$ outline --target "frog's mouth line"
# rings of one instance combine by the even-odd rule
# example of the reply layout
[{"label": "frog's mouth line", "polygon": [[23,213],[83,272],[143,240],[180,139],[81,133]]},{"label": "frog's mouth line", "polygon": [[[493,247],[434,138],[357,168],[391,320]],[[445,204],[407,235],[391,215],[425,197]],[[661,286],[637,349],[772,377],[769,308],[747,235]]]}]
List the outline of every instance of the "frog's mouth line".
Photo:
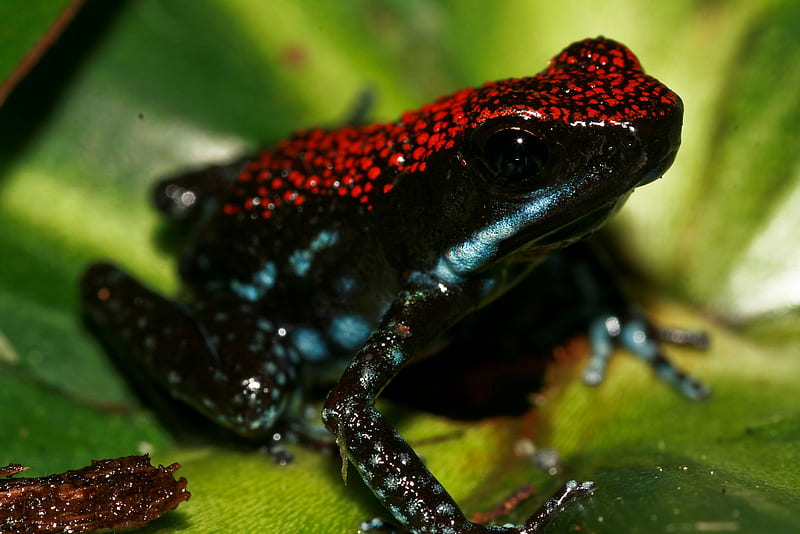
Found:
[{"label": "frog's mouth line", "polygon": [[674,150],[665,157],[658,161],[653,166],[636,185],[637,188],[648,184],[659,178],[670,168],[676,157],[678,151]]},{"label": "frog's mouth line", "polygon": [[605,205],[572,221],[566,225],[538,239],[528,243],[513,253],[514,257],[528,260],[538,258],[549,253],[554,249],[564,247],[588,236],[601,226],[617,212],[624,202],[624,198]]}]

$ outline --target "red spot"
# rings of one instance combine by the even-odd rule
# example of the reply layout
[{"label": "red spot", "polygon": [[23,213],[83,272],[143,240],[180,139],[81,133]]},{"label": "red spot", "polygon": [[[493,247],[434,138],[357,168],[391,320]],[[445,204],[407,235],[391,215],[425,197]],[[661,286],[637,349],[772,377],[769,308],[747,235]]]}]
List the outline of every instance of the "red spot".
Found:
[{"label": "red spot", "polygon": [[394,186],[393,184],[385,184],[383,188],[383,193],[385,194],[392,190]]},{"label": "red spot", "polygon": [[381,174],[381,170],[379,167],[375,166],[370,168],[367,174],[367,176],[370,180],[374,180],[375,179]]}]

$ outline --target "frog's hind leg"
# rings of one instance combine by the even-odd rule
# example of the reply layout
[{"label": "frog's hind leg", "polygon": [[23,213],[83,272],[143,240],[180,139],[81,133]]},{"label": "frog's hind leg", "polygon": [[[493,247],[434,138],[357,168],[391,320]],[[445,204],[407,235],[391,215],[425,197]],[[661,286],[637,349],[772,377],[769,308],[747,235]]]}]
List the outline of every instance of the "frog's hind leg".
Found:
[{"label": "frog's hind leg", "polygon": [[88,269],[81,282],[82,300],[90,318],[114,349],[122,349],[123,354],[176,397],[190,405],[214,421],[245,437],[260,439],[271,436],[275,425],[284,415],[298,387],[299,354],[285,339],[285,330],[259,316],[253,305],[233,295],[190,306],[171,301],[153,292],[113,265],[96,263]]}]

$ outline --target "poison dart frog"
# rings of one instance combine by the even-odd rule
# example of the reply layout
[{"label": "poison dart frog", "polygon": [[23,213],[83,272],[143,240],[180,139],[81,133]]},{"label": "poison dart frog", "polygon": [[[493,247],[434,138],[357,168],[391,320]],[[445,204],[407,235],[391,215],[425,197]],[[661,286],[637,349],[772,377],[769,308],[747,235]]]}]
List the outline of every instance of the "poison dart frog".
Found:
[{"label": "poison dart frog", "polygon": [[[386,123],[299,131],[256,156],[167,179],[155,188],[156,204],[171,220],[190,223],[194,228],[180,256],[179,271],[185,287],[176,300],[162,297],[110,263],[92,264],[81,281],[82,299],[91,322],[138,367],[178,398],[217,423],[243,436],[268,442],[277,429],[291,427],[298,415],[292,410],[307,384],[332,384],[321,417],[343,454],[402,528],[414,533],[538,533],[569,500],[593,491],[593,484],[570,482],[522,526],[483,526],[470,522],[412,449],[375,407],[376,398],[392,379],[465,317],[499,297],[548,262],[569,259],[566,247],[588,236],[615,214],[634,188],[658,179],[673,162],[680,143],[683,107],[679,96],[645,72],[626,46],[603,37],[574,43],[553,58],[546,69],[532,77],[504,80],[461,90]],[[592,353],[585,380],[599,383],[613,347],[622,346],[650,363],[662,378],[691,398],[705,397],[705,386],[675,368],[661,353],[661,341],[700,345],[693,333],[655,329],[643,316],[630,312],[626,301],[604,274],[592,274],[594,262],[581,260],[602,289],[596,316],[587,323]],[[547,303],[524,301],[530,307]]]}]

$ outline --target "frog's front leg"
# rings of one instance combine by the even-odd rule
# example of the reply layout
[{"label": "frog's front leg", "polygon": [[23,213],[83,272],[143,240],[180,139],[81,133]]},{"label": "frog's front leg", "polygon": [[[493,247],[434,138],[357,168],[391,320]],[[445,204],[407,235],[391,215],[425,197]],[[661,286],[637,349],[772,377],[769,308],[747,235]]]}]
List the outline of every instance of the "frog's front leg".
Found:
[{"label": "frog's front leg", "polygon": [[708,338],[706,334],[699,332],[660,327],[655,326],[640,313],[636,311],[623,314],[609,313],[599,315],[590,323],[588,332],[590,345],[592,349],[589,362],[584,372],[584,381],[590,385],[596,385],[602,382],[614,346],[619,345],[646,362],[661,379],[687,397],[693,400],[701,400],[707,398],[710,394],[708,387],[690,375],[677,368],[666,356],[661,347],[662,343],[669,343],[703,349],[708,346]]},{"label": "frog's front leg", "polygon": [[175,222],[187,222],[196,220],[211,211],[218,204],[219,198],[227,192],[251,157],[238,159],[230,163],[219,165],[213,165],[165,177],[155,184],[152,190],[152,196],[155,206],[169,219]]},{"label": "frog's front leg", "polygon": [[197,303],[176,303],[157,294],[114,266],[100,263],[92,265],[84,275],[81,284],[82,300],[91,320],[114,349],[144,371],[147,376],[164,386],[172,395],[190,405],[211,419],[243,436],[261,439],[272,434],[273,427],[281,418],[297,388],[300,356],[286,338],[286,329],[260,316],[254,305],[233,295],[221,294]]},{"label": "frog's front leg", "polygon": [[468,521],[453,499],[430,472],[408,444],[374,406],[376,397],[417,351],[428,343],[472,307],[473,303],[465,290],[435,281],[408,288],[393,304],[379,325],[329,394],[323,412],[323,421],[336,439],[344,458],[353,464],[375,495],[402,525],[414,534],[437,532],[454,534],[515,533],[534,533],[551,521],[566,504],[577,497],[592,492],[593,485],[572,483],[521,527],[485,527]]},{"label": "frog's front leg", "polygon": [[709,396],[709,389],[695,378],[677,368],[664,354],[662,344],[667,343],[701,349],[706,349],[710,341],[705,333],[660,327],[653,324],[639,308],[631,302],[621,287],[616,274],[597,243],[592,241],[574,244],[553,257],[556,269],[569,274],[580,296],[588,325],[587,331],[591,352],[589,362],[584,372],[584,381],[590,385],[597,385],[603,381],[608,363],[615,348],[623,348],[646,362],[661,379],[690,399],[700,400]]}]

